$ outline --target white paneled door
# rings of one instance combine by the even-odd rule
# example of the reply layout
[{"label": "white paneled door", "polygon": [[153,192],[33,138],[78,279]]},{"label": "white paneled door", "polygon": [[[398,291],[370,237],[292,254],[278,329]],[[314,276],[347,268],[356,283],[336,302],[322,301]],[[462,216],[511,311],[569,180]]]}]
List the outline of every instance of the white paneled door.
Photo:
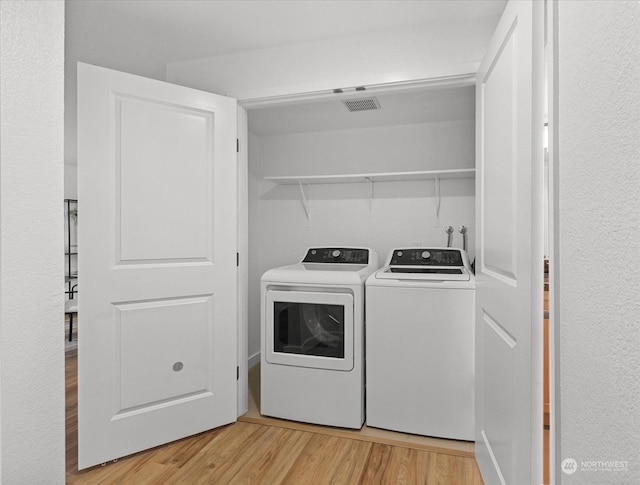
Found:
[{"label": "white paneled door", "polygon": [[476,456],[485,484],[521,485],[542,483],[541,441],[542,431],[542,280],[543,264],[541,219],[542,215],[543,51],[543,1],[509,1],[477,75],[477,226],[479,230],[476,271]]},{"label": "white paneled door", "polygon": [[82,328],[79,332],[79,469],[95,465],[235,421],[236,417],[237,342],[236,219],[236,100],[90,65],[78,64],[78,128],[79,202],[83,216],[79,224],[79,259]]}]

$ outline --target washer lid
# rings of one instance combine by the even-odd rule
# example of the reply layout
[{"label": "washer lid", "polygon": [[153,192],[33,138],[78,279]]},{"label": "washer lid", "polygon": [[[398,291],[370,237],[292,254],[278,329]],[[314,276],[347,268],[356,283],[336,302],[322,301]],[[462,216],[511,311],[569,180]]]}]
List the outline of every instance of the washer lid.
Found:
[{"label": "washer lid", "polygon": [[387,266],[376,273],[376,279],[435,281],[468,281],[472,279],[466,251],[454,248],[403,248],[393,250],[387,261]]},{"label": "washer lid", "polygon": [[471,278],[469,271],[463,267],[434,267],[412,266],[388,266],[376,272],[375,276],[377,279],[410,280],[433,281],[469,281]]}]

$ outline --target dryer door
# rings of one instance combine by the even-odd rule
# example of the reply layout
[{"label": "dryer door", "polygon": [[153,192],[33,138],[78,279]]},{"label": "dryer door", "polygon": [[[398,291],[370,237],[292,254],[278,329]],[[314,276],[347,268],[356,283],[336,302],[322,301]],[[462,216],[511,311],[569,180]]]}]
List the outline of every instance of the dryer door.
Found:
[{"label": "dryer door", "polygon": [[282,291],[272,290],[266,292],[265,341],[266,358],[269,363],[314,368],[349,371],[353,368],[354,336],[354,316],[353,295],[343,293],[322,293],[299,291]]}]

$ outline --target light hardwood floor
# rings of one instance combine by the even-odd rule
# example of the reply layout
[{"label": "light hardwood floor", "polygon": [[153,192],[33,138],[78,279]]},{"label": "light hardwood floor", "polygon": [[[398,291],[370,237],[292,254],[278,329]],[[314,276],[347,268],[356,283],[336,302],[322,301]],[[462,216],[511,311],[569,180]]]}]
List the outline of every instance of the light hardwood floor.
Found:
[{"label": "light hardwood floor", "polygon": [[118,460],[117,462],[79,472],[77,468],[77,358],[71,353],[66,360],[67,484],[251,484],[388,484],[483,485],[474,458],[427,451],[408,446],[400,446],[309,431],[242,421]]}]

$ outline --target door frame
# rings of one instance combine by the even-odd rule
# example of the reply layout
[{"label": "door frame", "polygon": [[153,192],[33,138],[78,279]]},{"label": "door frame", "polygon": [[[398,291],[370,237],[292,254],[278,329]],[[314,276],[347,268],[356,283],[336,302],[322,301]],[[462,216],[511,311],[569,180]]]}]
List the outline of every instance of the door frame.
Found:
[{"label": "door frame", "polygon": [[238,209],[237,225],[238,257],[238,352],[238,386],[237,391],[238,417],[248,412],[249,361],[248,348],[248,310],[249,276],[248,272],[249,260],[249,246],[248,239],[249,225],[248,204],[249,156],[248,111],[252,109],[299,104],[326,99],[341,99],[351,97],[355,94],[364,95],[406,92],[444,87],[476,86],[476,72],[470,72],[465,74],[399,81],[365,86],[365,91],[358,91],[345,89],[343,93],[335,93],[330,90],[306,92],[294,92],[279,96],[256,98],[237,99],[238,110],[237,125],[238,151],[237,155],[238,171],[237,179]]},{"label": "door frame", "polygon": [[[249,276],[248,272],[249,260],[249,250],[248,235],[249,229],[248,202],[249,158],[248,111],[252,109],[299,104],[325,99],[340,99],[353,96],[356,92],[355,88],[351,90],[345,88],[344,93],[335,93],[330,90],[306,92],[293,92],[285,95],[268,97],[237,99],[238,108],[237,125],[238,151],[237,155],[238,171],[237,180],[238,205],[237,232],[238,250],[238,352],[238,387],[237,391],[238,417],[248,412],[248,373],[249,369],[248,340],[248,312]],[[365,86],[366,91],[357,91],[357,94],[393,93],[442,87],[475,86],[476,71],[462,74],[423,79],[406,80]]]},{"label": "door frame", "polygon": [[[554,483],[554,478],[559,471],[554,472],[559,454],[560,421],[559,390],[559,362],[560,350],[558,344],[558,321],[559,311],[557,307],[558,295],[558,276],[557,272],[558,252],[558,210],[557,163],[558,147],[556,142],[558,130],[557,91],[557,45],[555,41],[558,23],[557,0],[547,0],[547,5],[551,4],[551,24],[547,24],[549,36],[553,36],[549,77],[549,104],[549,130],[550,204],[550,267],[549,281],[550,285],[550,381],[551,433],[556,438],[551,441],[551,483]],[[238,182],[241,188],[239,195],[240,202],[239,209],[238,246],[240,267],[239,272],[239,305],[244,309],[247,304],[247,262],[248,248],[246,243],[248,234],[246,204],[241,194],[247,194],[246,190],[248,177],[246,169],[247,149],[239,151],[239,173]],[[240,324],[238,330],[240,378],[238,388],[239,395],[245,394],[244,402],[246,407],[246,394],[248,387],[246,376],[247,364],[247,333],[248,323],[246,310],[239,312]],[[247,134],[246,109],[252,107],[252,100],[239,100],[239,108],[245,115],[238,117],[239,123],[238,136],[242,147],[246,147]],[[243,400],[238,398],[240,416],[240,407]],[[65,161],[61,160],[60,169],[62,169]],[[64,386],[64,376],[59,382]]]},{"label": "door frame", "polygon": [[558,95],[558,44],[557,40],[558,28],[558,10],[559,0],[545,0],[545,65],[547,69],[545,83],[547,94],[546,104],[548,128],[548,207],[547,211],[548,223],[549,294],[548,321],[549,416],[550,420],[549,441],[549,484],[553,485],[562,481],[560,465],[561,448],[560,443],[561,430],[560,407],[560,345],[559,278],[559,193],[558,187],[559,173],[559,159],[558,132],[559,128]]},{"label": "door frame", "polygon": [[[557,148],[556,140],[558,127],[557,98],[557,45],[555,41],[557,33],[557,0],[548,0],[551,8],[547,7],[547,31],[551,46],[549,50],[549,128],[550,208],[549,212],[550,270],[549,276],[550,292],[550,328],[550,379],[551,437],[550,461],[551,483],[559,482],[559,471],[557,459],[559,455],[560,417],[559,394],[559,356],[557,314],[558,289],[557,258],[558,249],[557,238],[558,231]],[[248,392],[248,357],[247,353],[248,337],[248,212],[247,208],[248,190],[248,128],[247,124],[248,110],[262,107],[289,104],[339,96],[329,91],[321,92],[294,92],[284,96],[247,99],[238,99],[238,137],[239,141],[238,162],[238,246],[239,258],[238,281],[238,363],[239,369],[238,392],[238,416],[247,412]],[[403,91],[433,87],[475,84],[476,72],[472,72],[465,75],[412,80],[402,82],[366,86],[368,94],[387,92]],[[353,95],[348,90],[343,96]]]},{"label": "door frame", "polygon": [[258,98],[237,99],[238,105],[247,110],[276,106],[300,104],[331,98],[336,99],[349,98],[355,96],[361,96],[379,94],[406,92],[442,87],[475,86],[476,78],[476,72],[471,72],[463,74],[422,79],[417,79],[361,86],[357,89],[344,89],[341,93],[336,93],[330,90],[306,92],[294,92],[286,95]]},{"label": "door frame", "polygon": [[[554,315],[558,308],[554,303],[557,299],[557,239],[557,163],[551,163],[558,158],[551,155],[557,151],[553,131],[557,132],[557,103],[552,102],[556,97],[557,89],[553,77],[557,78],[557,46],[554,41],[551,48],[546,51],[549,55],[549,66],[554,66],[553,75],[550,67],[549,78],[547,83],[549,116],[549,192],[550,196],[548,233],[550,247],[549,262],[550,267],[549,276],[549,333],[550,439],[549,460],[551,484],[560,483],[559,470],[556,459],[559,454],[560,430],[558,365],[559,357],[558,338]],[[243,116],[238,118],[238,137],[247,141],[240,147],[245,147],[244,156],[240,161],[243,166],[237,180],[241,187],[238,192],[248,193],[248,110],[259,108],[300,104],[325,99],[339,99],[353,96],[357,92],[345,90],[345,92],[337,94],[331,91],[296,92],[281,96],[244,99],[238,99],[239,110],[243,110]],[[365,86],[365,91],[357,91],[358,95],[382,93],[408,92],[413,90],[432,89],[442,87],[475,86],[477,75],[475,71],[466,74],[433,78],[402,81]],[[244,349],[237,354],[245,359],[240,364],[240,378],[238,382],[239,410],[240,417],[240,396],[248,396],[248,278],[247,269],[249,261],[247,243],[246,250],[241,253],[240,260],[244,265],[244,270],[239,273],[239,287],[245,293],[239,292],[239,305],[245,305],[237,312],[242,319],[239,326],[239,343]],[[557,25],[557,0],[550,0],[553,10],[551,15],[548,5],[545,14],[549,41],[556,38],[551,32]],[[243,211],[238,218],[238,241],[248,241],[248,215],[245,201]],[[532,374],[530,383],[533,389],[539,385],[536,375]],[[531,415],[532,426],[540,423],[542,419]],[[542,461],[535,466],[542,467]],[[539,234],[540,239],[545,234]]]},{"label": "door frame", "polygon": [[248,121],[247,110],[238,103],[237,112],[237,213],[237,315],[238,322],[237,334],[237,366],[238,370],[237,391],[237,417],[245,414],[248,410],[248,299],[249,289],[248,254],[249,250],[248,237],[248,205],[249,201],[248,182],[249,177],[248,168]]}]

